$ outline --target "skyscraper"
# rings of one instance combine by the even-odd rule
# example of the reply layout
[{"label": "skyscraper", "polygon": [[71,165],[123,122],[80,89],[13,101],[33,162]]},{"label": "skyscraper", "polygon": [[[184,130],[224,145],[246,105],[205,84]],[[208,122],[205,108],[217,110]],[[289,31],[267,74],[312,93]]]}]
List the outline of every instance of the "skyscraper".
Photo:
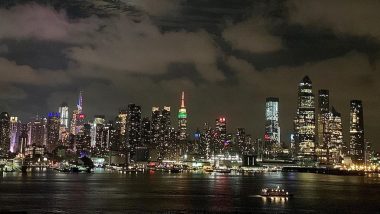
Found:
[{"label": "skyscraper", "polygon": [[11,117],[10,118],[10,152],[14,153],[18,151],[19,147],[19,139],[21,132],[21,123],[18,119],[18,117],[13,117],[15,116]]},{"label": "skyscraper", "polygon": [[83,128],[85,115],[83,113],[83,91],[80,91],[78,99],[77,107],[78,108],[73,111],[73,114],[70,127],[70,132],[71,134],[76,135],[84,130],[82,130]]},{"label": "skyscraper", "polygon": [[171,108],[167,106],[164,106],[161,112],[161,125],[160,136],[159,153],[159,157],[163,159],[168,158],[169,153],[169,149],[173,149],[171,148],[175,145],[171,145],[173,135],[174,135],[173,131],[171,128]]},{"label": "skyscraper", "polygon": [[95,115],[94,118],[91,129],[91,146],[93,147],[97,147],[98,145],[102,147],[103,142],[102,141],[104,140],[102,136],[104,135],[100,134],[98,134],[102,132],[105,124],[105,116],[103,115]]},{"label": "skyscraper", "polygon": [[116,121],[116,125],[118,130],[122,136],[124,136],[126,132],[127,115],[127,110],[123,109],[119,111],[119,114]]},{"label": "skyscraper", "polygon": [[142,145],[146,147],[150,147],[151,145],[152,136],[151,127],[151,122],[149,118],[148,117],[144,117],[142,120],[141,125],[141,139]]},{"label": "skyscraper", "polygon": [[363,110],[362,101],[360,100],[351,100],[350,103],[350,136],[349,153],[354,164],[364,164],[365,156],[364,158],[365,153],[364,136],[364,125]]},{"label": "skyscraper", "polygon": [[126,142],[126,134],[127,114],[127,110],[125,109],[121,109],[119,112],[119,113],[115,120],[115,124],[113,128],[115,129],[115,134],[114,138],[115,141],[111,149],[116,152],[120,155],[124,153],[121,151],[125,151],[126,145],[125,140]]},{"label": "skyscraper", "polygon": [[200,153],[206,157],[206,159],[209,159],[213,153],[213,135],[212,135],[214,131],[209,125],[207,122],[205,123],[204,124],[203,129],[201,135],[201,140]]},{"label": "skyscraper", "polygon": [[50,149],[53,149],[57,144],[59,140],[60,121],[60,116],[58,112],[52,112],[48,114],[47,123],[47,144]]},{"label": "skyscraper", "polygon": [[318,144],[316,147],[316,154],[318,158],[318,160],[322,163],[327,163],[328,161],[329,138],[330,138],[329,125],[328,123],[330,114],[329,109],[329,91],[324,89],[322,89],[318,91],[318,117],[317,122],[318,140]]},{"label": "skyscraper", "polygon": [[2,112],[0,115],[0,156],[7,156],[10,150],[10,117],[8,113],[6,112]]},{"label": "skyscraper", "polygon": [[215,154],[223,153],[222,152],[223,148],[224,149],[226,142],[227,133],[226,122],[226,118],[224,117],[220,117],[215,120],[215,124],[214,141],[214,148]]},{"label": "skyscraper", "polygon": [[237,130],[235,136],[235,142],[236,148],[238,152],[240,155],[244,153],[246,151],[246,147],[245,143],[246,141],[246,133],[245,128],[237,128]]},{"label": "skyscraper", "polygon": [[342,162],[341,161],[343,156],[343,135],[342,124],[341,115],[340,113],[336,111],[334,107],[333,106],[331,112],[329,115],[328,130],[329,128],[329,137],[328,154],[327,159],[328,163],[334,164],[338,164]]},{"label": "skyscraper", "polygon": [[133,160],[135,152],[137,146],[138,147],[141,142],[141,107],[137,105],[133,104],[129,104],[127,112],[128,116],[127,121],[127,128],[126,139],[127,147],[129,151],[130,156]]},{"label": "skyscraper", "polygon": [[59,108],[59,111],[58,112],[60,116],[60,125],[66,128],[69,128],[69,120],[68,116],[69,110],[68,112],[68,107],[67,103],[63,102]]},{"label": "skyscraper", "polygon": [[187,114],[185,105],[185,101],[184,92],[182,92],[181,101],[181,105],[179,109],[178,116],[178,124],[179,136],[179,140],[185,140],[187,137]]},{"label": "skyscraper", "polygon": [[266,107],[265,118],[266,116],[265,132],[264,139],[265,143],[264,154],[268,154],[268,157],[272,157],[276,156],[281,146],[280,139],[279,113],[279,98],[269,97],[267,98],[266,99]]},{"label": "skyscraper", "polygon": [[298,107],[297,112],[294,123],[295,131],[296,149],[298,156],[305,160],[314,160],[315,158],[315,108],[314,95],[312,92],[312,83],[309,77],[305,76],[299,84],[298,91]]},{"label": "skyscraper", "polygon": [[151,135],[152,145],[151,154],[155,154],[152,156],[159,158],[160,156],[159,147],[161,143],[161,114],[159,108],[160,107],[152,107],[151,118]]},{"label": "skyscraper", "polygon": [[42,146],[46,145],[46,140],[47,136],[46,132],[46,125],[47,123],[46,118],[41,118],[38,116],[36,116],[33,122],[28,123],[28,144],[29,146],[33,145],[42,147]]}]

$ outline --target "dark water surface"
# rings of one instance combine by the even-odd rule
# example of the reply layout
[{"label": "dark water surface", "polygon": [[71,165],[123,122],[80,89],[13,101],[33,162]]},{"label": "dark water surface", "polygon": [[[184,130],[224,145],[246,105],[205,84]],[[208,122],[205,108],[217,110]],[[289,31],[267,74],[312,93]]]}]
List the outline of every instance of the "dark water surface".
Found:
[{"label": "dark water surface", "polygon": [[[26,211],[30,213],[135,213],[148,212],[189,213],[222,212],[274,213],[380,213],[380,176],[364,177],[338,176],[303,173],[277,173],[250,175],[233,174],[227,175],[220,174],[188,173],[171,174],[156,172],[133,174],[102,173],[86,174],[66,174],[54,172],[38,172],[25,175],[17,173],[11,173],[0,175],[0,211]],[[266,199],[259,196],[260,190],[265,187],[274,187],[278,185],[293,193],[295,197],[287,199]]]}]

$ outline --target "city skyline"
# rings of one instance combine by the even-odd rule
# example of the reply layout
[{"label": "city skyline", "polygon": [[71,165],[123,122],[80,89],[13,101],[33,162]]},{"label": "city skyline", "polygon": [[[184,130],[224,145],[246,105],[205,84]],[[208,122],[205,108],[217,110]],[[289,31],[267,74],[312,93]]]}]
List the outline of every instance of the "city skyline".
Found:
[{"label": "city skyline", "polygon": [[[350,120],[349,135],[345,137],[342,131],[341,114],[337,112],[334,106],[330,106],[329,94],[329,90],[324,89],[318,90],[318,100],[316,100],[312,86],[312,82],[307,75],[299,83],[299,95],[298,105],[301,110],[298,109],[294,121],[295,127],[294,131],[289,138],[284,140],[280,138],[280,128],[279,123],[280,119],[279,110],[280,102],[278,98],[274,97],[267,97],[264,113],[267,121],[263,124],[264,132],[263,136],[252,136],[254,139],[261,139],[264,143],[264,147],[269,154],[276,151],[276,147],[278,148],[283,147],[282,142],[286,143],[285,147],[292,148],[292,135],[295,135],[295,145],[299,151],[299,156],[304,158],[308,156],[316,155],[322,163],[330,158],[325,155],[330,152],[327,145],[334,136],[335,130],[331,130],[330,126],[336,126],[340,129],[338,139],[332,139],[333,143],[332,147],[336,148],[334,141],[338,140],[340,154],[343,148],[349,148],[346,152],[352,154],[351,150],[352,142],[352,130],[355,125],[351,125],[353,120],[360,120],[360,128],[359,132],[364,132],[362,103],[361,100],[350,100]],[[158,119],[158,123],[154,121],[156,117],[167,118],[162,126],[178,131],[179,140],[195,140],[197,132],[190,132],[181,128],[181,124],[186,124],[188,118],[185,106],[185,92],[181,91],[180,101],[180,105],[173,108],[170,106],[164,106],[161,114],[160,107],[152,107],[151,115],[147,117],[143,114],[142,107],[136,104],[130,103],[127,108],[121,108],[118,115],[114,114],[111,118],[106,118],[104,112],[100,114],[91,116],[86,114],[83,110],[83,98],[84,92],[80,89],[76,107],[71,118],[66,118],[68,109],[66,101],[58,107],[58,112],[49,112],[46,116],[38,115],[32,121],[20,121],[16,115],[7,116],[10,122],[10,129],[11,131],[14,123],[38,123],[47,124],[46,137],[42,140],[44,145],[49,145],[62,139],[66,134],[61,133],[67,131],[78,130],[71,134],[79,134],[83,132],[83,125],[88,124],[93,124],[96,131],[96,124],[105,125],[110,122],[117,126],[122,115],[126,118],[120,127],[128,127],[129,115],[133,118],[135,114],[133,109],[137,108],[138,115],[138,119],[131,120],[133,124],[138,124],[138,127],[123,131],[127,134],[137,128],[137,137],[134,142],[144,142],[143,129],[145,117],[150,125],[153,132],[151,136],[155,139],[154,128],[161,129],[159,124],[162,119]],[[230,133],[239,133],[239,129],[244,129],[244,136],[246,131],[244,127],[231,127],[229,123],[227,128],[226,123],[229,119],[222,115],[216,119],[215,130],[221,133],[220,142],[227,141],[226,135]],[[300,127],[305,126],[305,128],[300,128],[301,133],[311,133],[310,130],[313,130],[312,136],[302,137],[298,137],[297,118],[299,114],[302,118],[307,116],[311,110],[313,119]],[[360,111],[360,116],[356,116],[352,119],[352,103],[359,103]],[[71,119],[70,129],[63,123],[60,114],[64,106],[64,116],[66,120]],[[96,132],[91,132],[91,146],[96,147]],[[364,141],[371,142],[371,140],[362,136],[361,138],[362,154],[364,151]],[[321,139],[320,126],[321,120],[326,120],[323,130]],[[171,109],[178,109],[178,116],[171,115]],[[55,127],[49,126],[51,119],[57,120]],[[53,129],[53,135],[56,135],[53,140],[49,137],[51,127]],[[313,127],[309,130],[307,123],[312,122]],[[29,136],[28,145],[31,145],[30,141],[36,141]],[[13,150],[12,146],[16,140],[11,140],[10,149]],[[74,122],[73,118],[79,118],[80,123]],[[334,125],[337,116],[340,124]],[[350,138],[350,141],[342,141],[344,137]],[[11,133],[10,138],[15,138]],[[248,130],[248,136],[252,134]],[[305,148],[308,152],[302,152]],[[175,126],[176,122],[178,122],[178,127]],[[269,157],[276,157],[273,154]],[[222,129],[220,124],[224,124]],[[333,136],[329,135],[331,131]]]},{"label": "city skyline", "polygon": [[[349,100],[363,100],[366,137],[373,142],[373,147],[379,149],[379,144],[376,139],[377,122],[380,118],[376,111],[380,105],[378,98],[379,72],[377,25],[366,22],[365,31],[356,24],[364,19],[352,11],[359,10],[376,16],[377,3],[368,8],[357,2],[352,2],[355,6],[351,8],[342,7],[336,2],[323,2],[302,4],[295,0],[280,2],[253,1],[225,2],[220,3],[216,1],[198,2],[175,1],[165,0],[165,4],[150,2],[151,6],[133,1],[121,1],[121,7],[101,1],[84,1],[80,4],[39,1],[22,2],[14,1],[1,4],[0,15],[4,22],[0,31],[0,71],[8,78],[3,79],[3,89],[0,95],[0,109],[18,117],[24,121],[32,118],[37,114],[45,114],[55,110],[64,101],[68,102],[70,110],[75,107],[79,89],[86,93],[85,108],[88,116],[106,113],[106,118],[111,118],[122,108],[133,102],[143,107],[143,116],[149,116],[149,109],[153,106],[178,106],[178,93],[185,90],[188,102],[186,107],[191,117],[187,128],[193,132],[207,120],[211,125],[217,116],[224,115],[231,127],[243,127],[254,136],[263,136],[264,112],[266,97],[277,97],[281,100],[280,107],[281,139],[287,141],[293,129],[292,122],[297,100],[296,85],[306,74],[313,80],[314,94],[320,89],[329,89],[331,103],[342,116],[345,142],[349,141],[347,128],[349,124]],[[320,11],[314,8],[329,8],[339,15],[322,16]],[[344,24],[341,30],[333,20],[340,20],[344,23],[350,23],[343,17],[350,17],[356,25]],[[99,26],[105,26],[104,31],[91,39],[86,34],[97,32]],[[36,31],[24,25],[41,26],[41,31]],[[34,17],[32,24],[25,18],[29,15]],[[207,8],[214,12],[204,13],[202,8]],[[319,18],[323,19],[318,24],[314,20]],[[100,41],[110,41],[107,45]],[[145,50],[151,50],[149,56]],[[114,34],[123,36],[115,38]]]}]

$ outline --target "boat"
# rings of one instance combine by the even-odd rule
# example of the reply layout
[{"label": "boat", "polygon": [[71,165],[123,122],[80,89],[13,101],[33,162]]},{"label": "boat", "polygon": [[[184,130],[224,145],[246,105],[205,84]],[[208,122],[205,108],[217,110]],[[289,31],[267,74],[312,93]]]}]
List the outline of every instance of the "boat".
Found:
[{"label": "boat", "polygon": [[5,168],[4,172],[8,173],[9,172],[15,172],[15,171],[12,167],[12,169]]},{"label": "boat", "polygon": [[261,194],[260,195],[264,197],[290,197],[293,195],[289,193],[290,192],[283,190],[285,189],[281,189],[278,185],[277,188],[274,189],[270,188],[265,188],[261,190]]},{"label": "boat", "polygon": [[168,170],[171,172],[169,173],[179,173],[182,171],[178,168],[172,168]]},{"label": "boat", "polygon": [[225,168],[221,168],[214,170],[219,173],[231,173],[231,169]]},{"label": "boat", "polygon": [[212,172],[215,170],[211,167],[205,167],[203,170],[206,172]]},{"label": "boat", "polygon": [[71,167],[70,172],[75,173],[79,173],[80,171],[78,167]]}]

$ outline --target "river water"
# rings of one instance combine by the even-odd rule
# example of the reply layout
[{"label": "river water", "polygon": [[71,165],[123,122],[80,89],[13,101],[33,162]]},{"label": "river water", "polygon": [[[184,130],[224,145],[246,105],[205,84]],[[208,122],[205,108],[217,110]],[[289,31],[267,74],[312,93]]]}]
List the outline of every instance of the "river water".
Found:
[{"label": "river water", "polygon": [[[23,175],[19,173],[9,173],[0,175],[0,211],[25,211],[29,213],[140,213],[148,212],[181,213],[206,213],[210,212],[225,213],[231,212],[244,213],[363,213],[380,213],[380,176],[376,175],[369,177],[339,176],[304,173],[274,173],[241,175],[243,174],[191,173],[184,173],[172,174],[154,171],[144,173],[132,174],[104,173],[82,174],[67,174],[49,171],[41,171]],[[260,190],[265,187],[275,187],[279,186],[294,194],[294,197],[287,199],[278,199],[263,198],[259,196]]]}]

